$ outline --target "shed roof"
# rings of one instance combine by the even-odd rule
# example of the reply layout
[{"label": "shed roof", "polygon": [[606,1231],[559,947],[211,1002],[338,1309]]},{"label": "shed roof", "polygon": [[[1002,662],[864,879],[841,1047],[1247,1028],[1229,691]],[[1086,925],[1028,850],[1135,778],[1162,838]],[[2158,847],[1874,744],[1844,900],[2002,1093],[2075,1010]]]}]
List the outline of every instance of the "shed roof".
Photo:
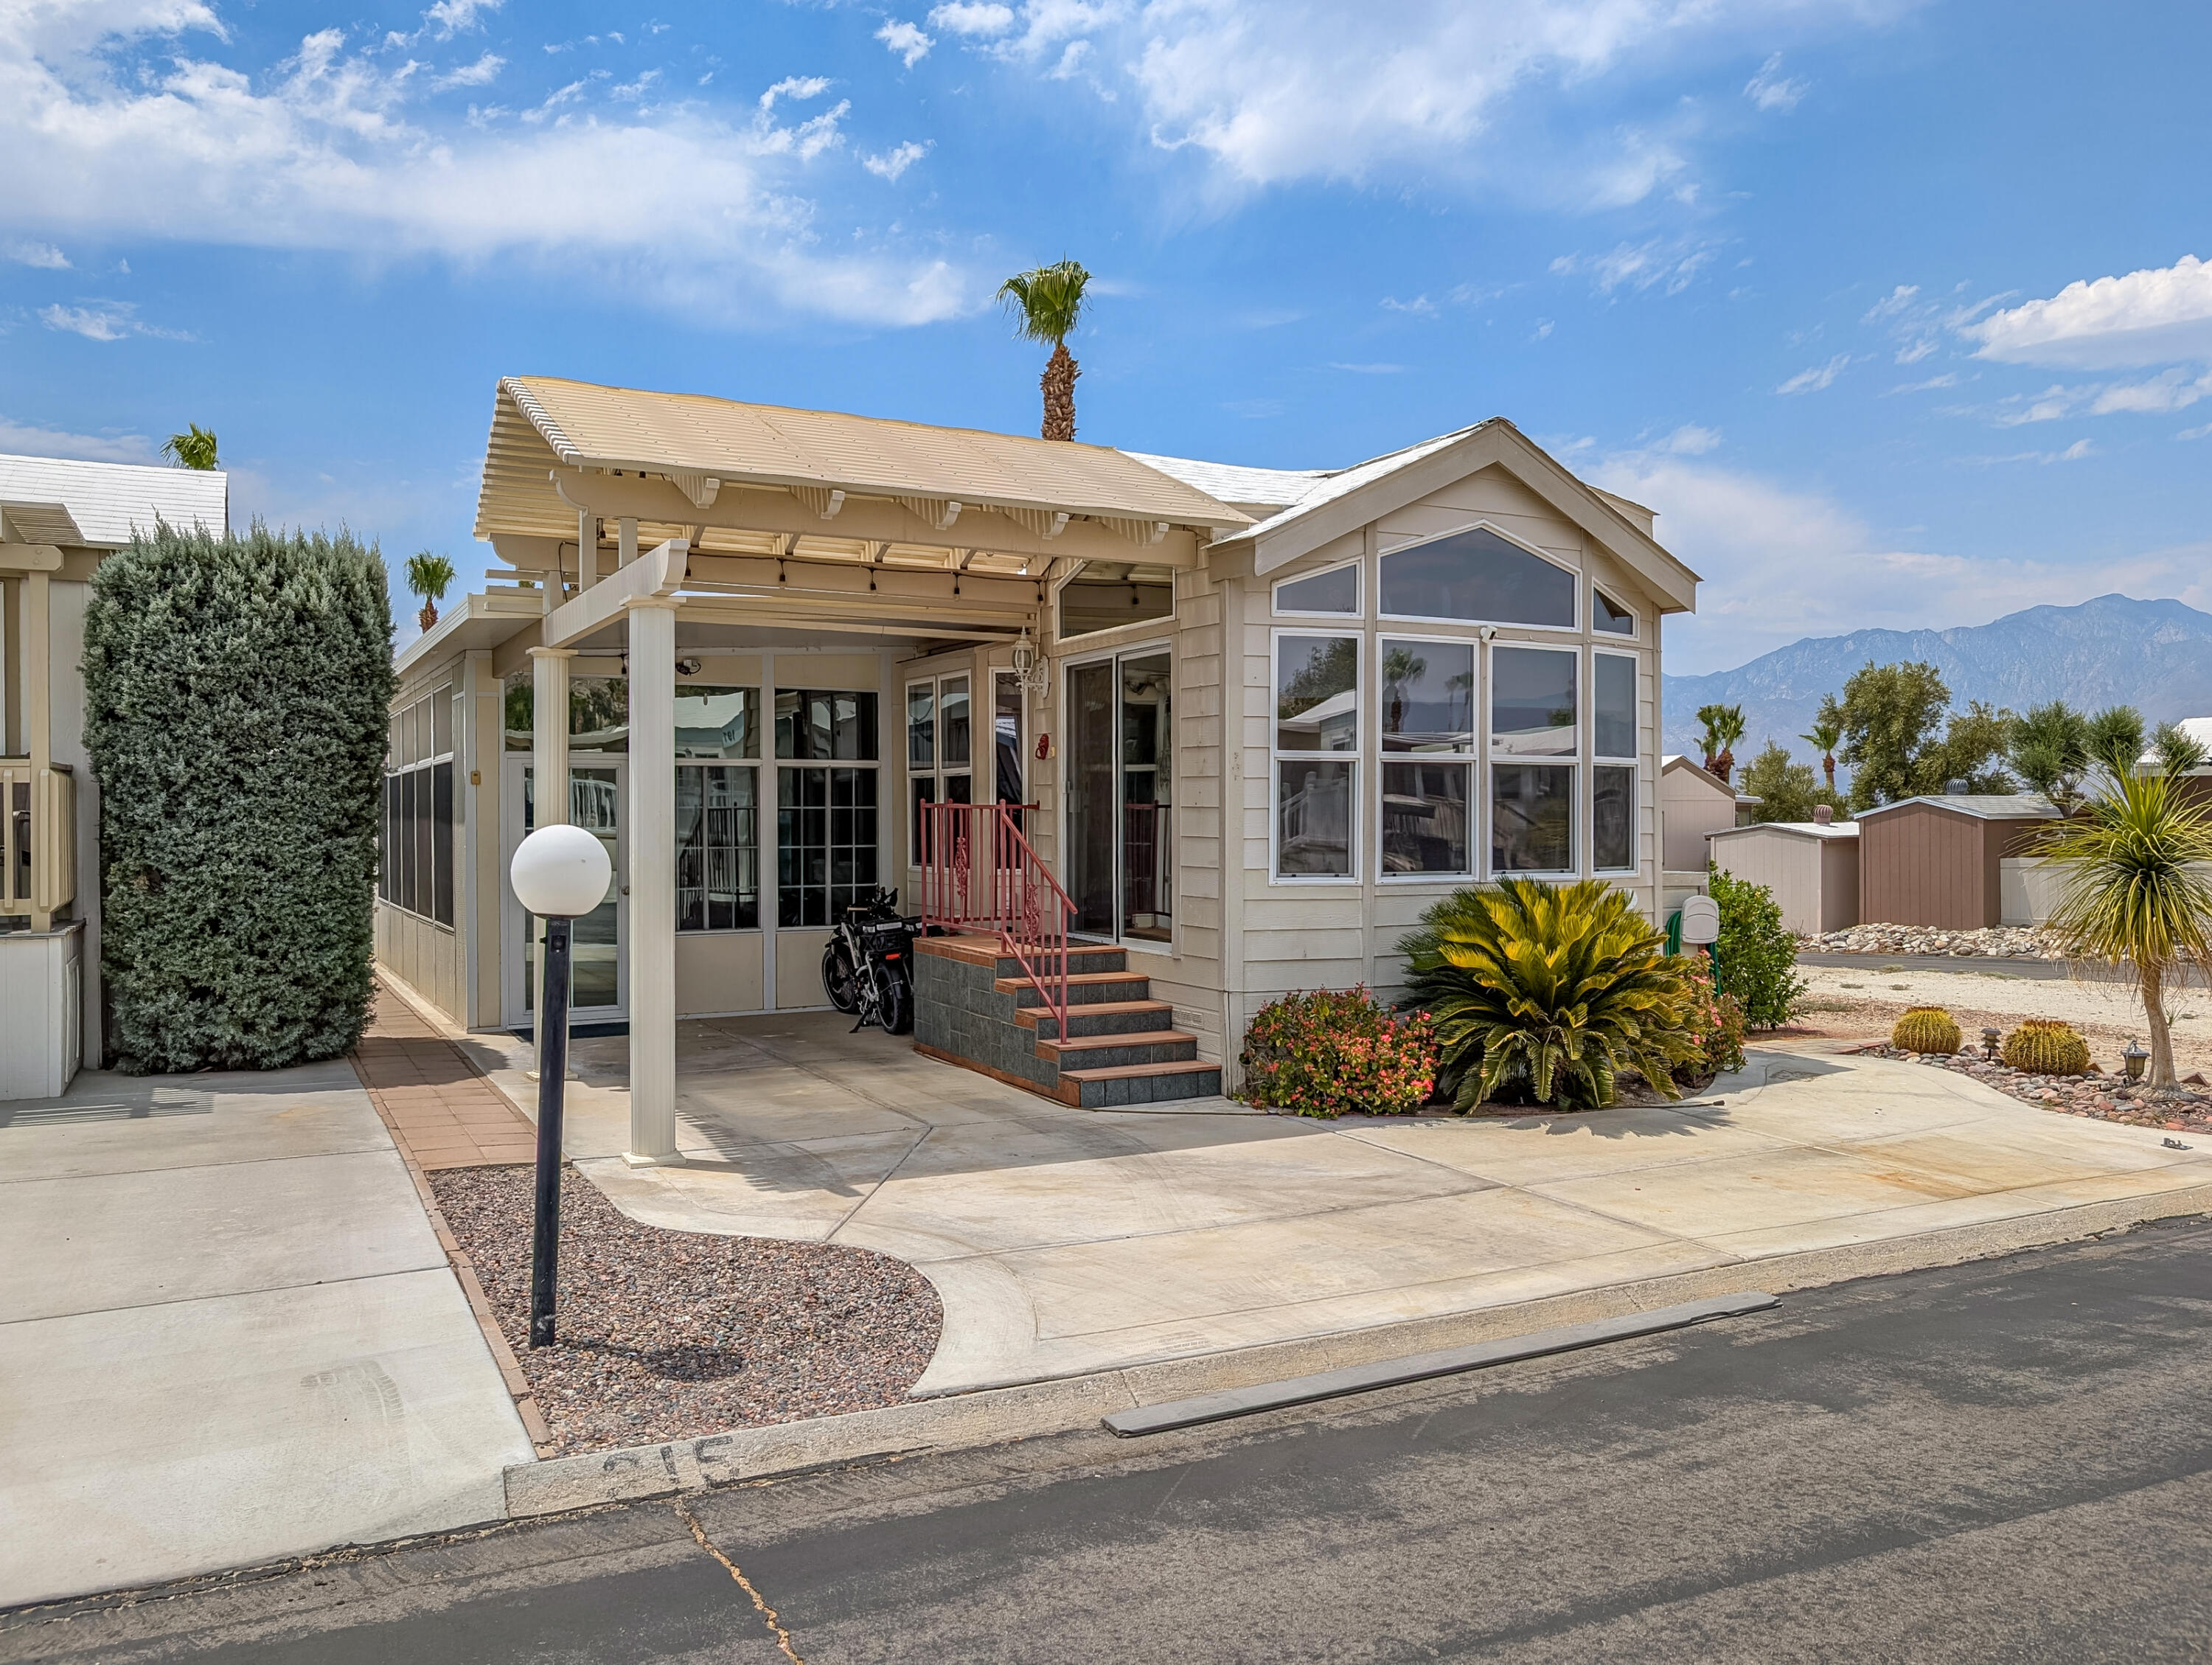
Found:
[{"label": "shed roof", "polygon": [[1859,820],[1885,814],[1914,805],[1923,805],[1984,820],[2047,819],[2062,818],[2063,813],[2050,799],[2039,793],[1923,795],[1858,811]]},{"label": "shed roof", "polygon": [[131,543],[134,526],[151,532],[157,519],[182,528],[202,525],[219,533],[228,528],[228,475],[221,471],[0,453],[0,511],[7,515],[11,534],[24,541],[117,549]]},{"label": "shed roof", "polygon": [[1768,822],[1717,830],[1706,835],[1709,841],[1724,838],[1738,838],[1758,833],[1774,833],[1809,837],[1824,841],[1840,838],[1856,839],[1860,831],[1856,823],[1847,821],[1824,825],[1812,822]]},{"label": "shed roof", "polygon": [[1202,490],[1109,447],[847,414],[750,404],[706,395],[650,392],[544,377],[505,377],[477,516],[479,536],[500,526],[503,498],[518,492],[526,495],[525,520],[550,495],[542,465],[510,478],[502,464],[501,422],[511,411],[526,421],[562,465],[769,486],[829,489],[891,498],[913,498],[1225,531],[1243,530],[1250,518]]}]

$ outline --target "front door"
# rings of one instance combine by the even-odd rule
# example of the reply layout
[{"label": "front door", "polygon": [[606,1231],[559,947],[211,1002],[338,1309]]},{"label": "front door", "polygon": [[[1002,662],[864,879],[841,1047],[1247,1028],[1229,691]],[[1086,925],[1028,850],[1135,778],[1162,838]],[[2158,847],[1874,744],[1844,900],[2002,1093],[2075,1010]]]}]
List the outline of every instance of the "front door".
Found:
[{"label": "front door", "polygon": [[[627,867],[621,820],[626,759],[611,756],[572,763],[569,773],[569,820],[599,838],[608,853],[612,871],[607,894],[592,912],[575,920],[572,931],[571,1021],[591,1023],[623,1020],[627,1012]],[[534,1023],[539,924],[524,911],[507,884],[502,884],[503,937],[520,951],[502,956],[502,1001],[505,1022],[509,1028],[527,1029]],[[527,757],[510,754],[505,760],[502,878],[509,867],[514,849],[535,826],[533,769]]]},{"label": "front door", "polygon": [[1066,884],[1077,913],[1072,929],[1084,935],[1110,940],[1170,941],[1174,902],[1170,658],[1164,650],[1152,650],[1072,665],[1067,672],[1066,793],[1067,801]]}]

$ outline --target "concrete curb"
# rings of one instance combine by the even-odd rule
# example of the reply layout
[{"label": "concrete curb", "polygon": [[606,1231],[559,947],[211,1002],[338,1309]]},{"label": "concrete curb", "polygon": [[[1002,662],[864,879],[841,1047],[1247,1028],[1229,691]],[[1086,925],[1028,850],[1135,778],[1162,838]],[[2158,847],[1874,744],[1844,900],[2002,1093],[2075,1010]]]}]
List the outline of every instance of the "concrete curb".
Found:
[{"label": "concrete curb", "polygon": [[2212,1183],[2147,1196],[2109,1200],[1970,1226],[1751,1261],[1487,1309],[919,1401],[867,1411],[513,1466],[505,1470],[508,1517],[538,1516],[619,1502],[1089,1428],[1119,1411],[1515,1337],[1543,1329],[1633,1316],[1669,1305],[1740,1294],[1748,1282],[1775,1293],[1977,1260],[2091,1237],[2160,1219],[2212,1213]]}]

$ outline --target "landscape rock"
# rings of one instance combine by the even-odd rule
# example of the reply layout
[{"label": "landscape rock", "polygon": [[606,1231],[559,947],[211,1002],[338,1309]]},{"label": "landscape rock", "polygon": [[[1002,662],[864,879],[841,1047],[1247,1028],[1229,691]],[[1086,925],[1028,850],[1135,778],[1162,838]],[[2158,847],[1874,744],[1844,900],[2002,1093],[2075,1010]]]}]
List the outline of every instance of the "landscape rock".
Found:
[{"label": "landscape rock", "polygon": [[2068,1114],[2144,1127],[2212,1133],[2212,1091],[2203,1086],[2201,1075],[2177,1086],[2157,1090],[2101,1074],[2069,1077],[2038,1075],[2015,1070],[1967,1051],[1953,1056],[1903,1054],[1884,1044],[1865,1048],[1870,1054],[1965,1074],[2028,1103]]},{"label": "landscape rock", "polygon": [[2037,927],[1999,927],[1966,930],[1948,930],[1929,927],[1871,923],[1799,939],[1802,951],[1911,956],[1972,956],[2064,959],[2064,953]]}]

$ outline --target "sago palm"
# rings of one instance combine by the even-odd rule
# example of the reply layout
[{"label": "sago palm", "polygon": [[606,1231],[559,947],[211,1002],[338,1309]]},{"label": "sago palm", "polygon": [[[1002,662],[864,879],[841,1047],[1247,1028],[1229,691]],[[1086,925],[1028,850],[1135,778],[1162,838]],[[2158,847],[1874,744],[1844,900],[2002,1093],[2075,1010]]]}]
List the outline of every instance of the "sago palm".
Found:
[{"label": "sago palm", "polygon": [[1558,885],[1508,878],[1492,886],[1461,890],[1428,910],[1419,928],[1399,944],[1409,961],[1410,994],[1432,1015],[1441,1050],[1439,1079],[1461,1110],[1499,1097],[1577,1109],[1613,1103],[1620,1071],[1632,1066],[1663,1097],[1677,1097],[1672,1071],[1702,1058],[1702,1037],[1691,1033],[1692,989],[1666,957],[1664,937],[1633,910],[1628,894],[1601,879]]},{"label": "sago palm", "polygon": [[1015,319],[1018,333],[1027,339],[1051,344],[1054,349],[1041,380],[1043,401],[1042,438],[1073,441],[1075,435],[1074,384],[1081,372],[1066,346],[1066,338],[1078,326],[1091,274],[1074,260],[1065,260],[1012,276],[1001,285],[997,296]]},{"label": "sago palm", "polygon": [[2163,995],[2169,979],[2193,966],[2212,977],[2212,885],[2203,875],[2212,862],[2212,818],[2166,775],[2110,772],[2079,816],[2054,824],[2039,842],[2038,851],[2059,866],[2062,888],[2047,927],[2070,953],[2126,966],[2142,1000],[2150,1042],[2150,1085],[2171,1085],[2176,1074]]},{"label": "sago palm", "polygon": [[410,556],[405,564],[405,579],[410,592],[424,599],[418,617],[422,629],[426,632],[434,626],[438,618],[437,605],[456,576],[454,566],[447,557],[425,550]]}]

